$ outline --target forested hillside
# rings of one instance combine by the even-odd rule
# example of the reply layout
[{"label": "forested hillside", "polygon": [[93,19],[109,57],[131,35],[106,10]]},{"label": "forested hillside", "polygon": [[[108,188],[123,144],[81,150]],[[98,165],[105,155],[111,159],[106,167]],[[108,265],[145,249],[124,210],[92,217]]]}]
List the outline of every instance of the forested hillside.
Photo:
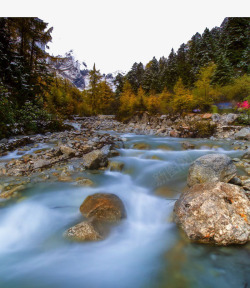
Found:
[{"label": "forested hillside", "polygon": [[24,131],[31,130],[35,132],[40,129],[38,123],[54,119],[60,120],[75,115],[116,114],[120,120],[128,118],[137,111],[147,111],[153,114],[158,113],[182,113],[194,111],[210,111],[214,104],[224,101],[229,101],[235,103],[249,99],[250,86],[249,81],[249,18],[225,18],[220,27],[216,27],[211,30],[206,28],[201,36],[198,32],[186,43],[182,44],[176,52],[172,49],[168,57],[161,57],[158,61],[155,57],[144,66],[142,63],[134,63],[131,69],[126,75],[118,74],[114,81],[116,88],[115,93],[111,88],[107,80],[103,78],[100,72],[95,65],[89,73],[89,87],[83,91],[78,90],[76,86],[68,80],[57,76],[50,65],[53,60],[45,48],[52,39],[51,33],[53,28],[49,28],[47,23],[37,18],[0,18],[0,131],[1,137],[8,136],[10,130],[19,125]]},{"label": "forested hillside", "polygon": [[[145,109],[152,113],[166,113],[191,111],[195,109],[203,111],[209,111],[212,104],[222,101],[241,101],[247,98],[250,90],[249,75],[249,18],[225,18],[221,26],[213,28],[211,31],[206,28],[202,34],[196,33],[187,44],[183,43],[177,51],[172,50],[168,57],[161,57],[158,61],[155,57],[144,66],[142,63],[134,63],[131,69],[125,77],[116,78],[118,85],[117,93],[120,97],[121,102],[120,107],[120,115],[123,117],[139,109]],[[125,103],[130,103],[129,107]]]}]

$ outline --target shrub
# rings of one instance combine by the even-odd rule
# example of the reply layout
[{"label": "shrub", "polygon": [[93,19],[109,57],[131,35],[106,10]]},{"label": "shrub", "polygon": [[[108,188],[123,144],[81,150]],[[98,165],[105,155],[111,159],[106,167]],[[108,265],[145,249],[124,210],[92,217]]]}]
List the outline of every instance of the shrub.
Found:
[{"label": "shrub", "polygon": [[210,122],[206,121],[201,121],[195,122],[197,121],[193,121],[189,123],[190,131],[190,133],[191,131],[193,136],[191,137],[198,138],[207,138],[213,136],[216,130],[217,126],[216,124],[211,124]]}]

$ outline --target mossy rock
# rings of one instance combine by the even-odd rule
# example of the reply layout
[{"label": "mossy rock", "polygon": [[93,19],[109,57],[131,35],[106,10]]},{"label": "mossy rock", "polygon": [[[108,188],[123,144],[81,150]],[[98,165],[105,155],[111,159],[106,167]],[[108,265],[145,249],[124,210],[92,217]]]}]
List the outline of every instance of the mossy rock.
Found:
[{"label": "mossy rock", "polygon": [[136,143],[133,145],[133,149],[144,150],[149,150],[150,149],[150,145],[146,143]]}]

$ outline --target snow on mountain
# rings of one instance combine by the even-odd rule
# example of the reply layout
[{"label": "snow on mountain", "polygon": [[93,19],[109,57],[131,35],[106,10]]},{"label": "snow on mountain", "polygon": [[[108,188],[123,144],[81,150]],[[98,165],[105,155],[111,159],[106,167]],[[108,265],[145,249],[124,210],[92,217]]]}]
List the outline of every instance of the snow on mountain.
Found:
[{"label": "snow on mountain", "polygon": [[[81,90],[85,89],[86,88],[85,79],[86,75],[88,75],[88,70],[86,69],[81,70],[81,64],[78,60],[76,60],[73,54],[72,50],[68,52],[63,56],[58,55],[60,56],[53,57],[53,56],[49,59],[49,63],[58,76],[68,80]],[[83,61],[82,65],[86,67],[87,68],[86,64]]]},{"label": "snow on mountain", "polygon": [[[49,59],[49,63],[54,71],[56,72],[57,76],[67,79],[76,86],[79,90],[89,89],[89,71],[85,62],[80,63],[78,60],[76,60],[72,50],[68,52],[63,56],[59,56],[53,57],[53,56]],[[115,72],[102,75],[102,81],[106,80],[114,92],[115,88],[114,82],[115,78],[119,73],[125,76],[125,72],[119,70],[115,71]]]}]

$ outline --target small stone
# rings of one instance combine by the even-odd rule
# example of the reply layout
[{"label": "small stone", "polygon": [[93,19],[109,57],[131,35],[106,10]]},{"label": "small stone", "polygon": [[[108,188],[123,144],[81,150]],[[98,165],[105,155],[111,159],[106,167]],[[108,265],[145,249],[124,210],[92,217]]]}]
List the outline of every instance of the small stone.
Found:
[{"label": "small stone", "polygon": [[124,163],[120,162],[110,162],[108,168],[109,166],[110,171],[117,171],[121,172],[122,171],[124,167]]},{"label": "small stone", "polygon": [[94,186],[94,182],[87,178],[82,178],[84,179],[81,179],[77,181],[77,185],[82,186],[86,186],[91,187],[89,186]]},{"label": "small stone", "polygon": [[68,229],[64,234],[68,239],[76,241],[97,241],[102,239],[101,235],[99,233],[95,227],[92,222],[88,221],[84,221]]}]

